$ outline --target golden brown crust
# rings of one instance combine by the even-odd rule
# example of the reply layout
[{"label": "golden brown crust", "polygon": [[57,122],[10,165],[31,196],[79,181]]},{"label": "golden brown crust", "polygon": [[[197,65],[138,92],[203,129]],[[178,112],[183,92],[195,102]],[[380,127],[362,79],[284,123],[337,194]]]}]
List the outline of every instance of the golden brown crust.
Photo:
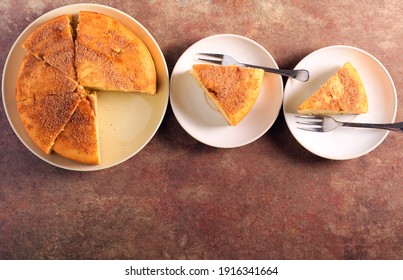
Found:
[{"label": "golden brown crust", "polygon": [[71,16],[67,15],[63,15],[52,19],[39,26],[25,41],[22,46],[29,52],[38,58],[43,60],[71,78],[76,79],[76,74],[74,66],[74,54],[75,56],[73,37],[71,23]]},{"label": "golden brown crust", "polygon": [[200,85],[207,94],[212,99],[231,125],[235,125],[243,119],[251,109],[258,97],[263,80],[264,75],[264,71],[259,69],[240,67],[234,65],[232,66],[223,66],[204,64],[196,64],[191,68],[191,73],[198,81]]},{"label": "golden brown crust", "polygon": [[83,84],[83,78],[102,65],[107,62],[110,58],[115,56],[120,53],[122,49],[128,45],[135,37],[134,33],[125,26],[116,20],[106,15],[94,12],[82,11],[79,14],[79,22],[77,28],[77,37],[75,42],[76,58],[75,64],[77,69],[78,80],[80,84]]},{"label": "golden brown crust", "polygon": [[106,55],[100,52],[83,45],[81,45],[76,41],[75,49],[76,53],[75,65],[77,70],[77,79],[79,84],[84,85],[85,83],[84,77],[85,78],[92,72],[97,69],[108,61],[109,57]]},{"label": "golden brown crust", "polygon": [[85,11],[81,11],[79,14],[79,21],[77,29],[77,33],[76,44],[87,47],[111,57],[117,54],[137,37],[132,30],[127,27],[120,22],[106,15],[100,13]]},{"label": "golden brown crust", "polygon": [[100,151],[96,110],[96,93],[92,93],[82,98],[77,108],[64,128],[57,138],[53,146],[53,150],[57,153],[65,157],[78,162],[86,164],[99,164],[101,160],[100,157]]},{"label": "golden brown crust", "polygon": [[40,98],[49,95],[54,94],[71,93],[75,91],[78,85],[75,81],[71,79],[59,71],[43,61],[38,59],[28,52],[23,59],[17,78],[16,87],[16,100],[20,101],[32,98]]},{"label": "golden brown crust", "polygon": [[29,99],[17,102],[18,112],[22,122],[28,134],[35,144],[45,153],[49,154],[55,140],[66,124],[75,110],[80,100],[80,96],[76,93],[72,93],[68,94],[60,94],[50,95],[35,99]]},{"label": "golden brown crust", "polygon": [[156,93],[156,71],[152,57],[143,41],[139,38],[128,28],[114,19],[102,14],[90,12],[80,12],[79,17],[79,22],[76,43],[76,64],[78,75],[78,80],[81,85],[94,89],[110,91],[139,92],[152,94]]},{"label": "golden brown crust", "polygon": [[153,60],[147,48],[141,40],[138,38],[132,42],[117,55],[108,59],[106,62],[99,67],[95,69],[89,74],[81,79],[80,83],[84,86],[100,90],[114,91],[135,92],[154,94],[156,93],[156,85],[157,81],[156,72]]},{"label": "golden brown crust", "polygon": [[[80,12],[77,30],[78,36],[74,43],[71,24],[71,16],[65,15],[51,19],[37,28],[22,45],[28,52],[24,58],[17,78],[16,89],[16,98],[19,115],[28,134],[36,145],[47,154],[53,150],[65,157],[86,164],[100,164],[100,148],[96,108],[96,94],[88,92],[84,86],[106,90],[140,92],[152,94],[156,93],[156,72],[153,60],[145,44],[128,28],[119,22],[105,15],[92,12]],[[78,75],[76,75],[75,66],[77,67]]]},{"label": "golden brown crust", "polygon": [[311,96],[298,107],[298,113],[303,114],[360,114],[368,112],[368,103],[365,89],[357,72],[351,64],[352,63],[347,62],[330,78]]}]

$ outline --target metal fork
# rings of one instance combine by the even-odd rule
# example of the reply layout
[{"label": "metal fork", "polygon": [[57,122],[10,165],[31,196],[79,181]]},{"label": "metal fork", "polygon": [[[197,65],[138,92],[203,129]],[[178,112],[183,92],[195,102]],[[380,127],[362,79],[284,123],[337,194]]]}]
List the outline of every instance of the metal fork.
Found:
[{"label": "metal fork", "polygon": [[334,130],[335,128],[344,126],[347,127],[373,128],[380,129],[385,129],[393,131],[403,132],[403,122],[395,123],[386,123],[382,124],[378,123],[362,123],[344,122],[338,121],[333,118],[329,116],[320,116],[316,115],[312,116],[297,115],[296,117],[302,119],[302,121],[297,121],[298,124],[307,125],[312,127],[297,127],[298,129],[315,132],[328,132]]},{"label": "metal fork", "polygon": [[217,58],[217,60],[214,59],[198,58],[198,60],[212,63],[222,65],[235,65],[243,67],[248,67],[261,69],[267,72],[283,75],[284,76],[293,78],[300,81],[305,82],[309,80],[309,72],[303,69],[299,70],[286,70],[271,68],[260,66],[243,63],[237,61],[232,57],[228,55],[223,54],[211,53],[197,53],[200,55],[212,57]]}]

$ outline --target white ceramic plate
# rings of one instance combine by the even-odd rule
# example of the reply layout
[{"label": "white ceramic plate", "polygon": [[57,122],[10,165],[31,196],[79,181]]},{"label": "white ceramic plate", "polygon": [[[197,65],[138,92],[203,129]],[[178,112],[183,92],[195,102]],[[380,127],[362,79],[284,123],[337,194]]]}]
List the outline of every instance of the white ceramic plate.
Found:
[{"label": "white ceramic plate", "polygon": [[298,142],[308,150],[317,155],[328,159],[343,160],[355,158],[367,154],[381,144],[388,134],[386,130],[351,128],[341,128],[325,133],[317,133],[299,130],[296,123],[297,107],[317,89],[346,62],[350,61],[360,75],[367,93],[368,103],[368,113],[358,115],[334,116],[337,120],[358,122],[389,123],[394,122],[397,109],[397,99],[396,90],[391,77],[385,67],[374,57],[370,54],[357,48],[348,46],[330,46],[318,50],[305,57],[294,69],[307,69],[310,73],[310,81],[303,83],[289,79],[285,85],[283,110],[287,124],[291,132]]},{"label": "white ceramic plate", "polygon": [[174,67],[171,78],[171,94],[170,99],[174,114],[181,125],[190,135],[201,142],[214,147],[225,148],[232,148],[248,144],[262,136],[272,125],[278,116],[281,107],[283,95],[283,85],[281,76],[265,73],[264,79],[259,97],[251,110],[242,121],[235,126],[230,126],[218,110],[208,100],[203,91],[189,72],[193,64],[199,63],[196,54],[201,52],[222,53],[230,55],[240,62],[278,68],[274,59],[264,48],[257,43],[247,38],[238,35],[226,34],[221,34],[202,39],[187,49],[180,58]]},{"label": "white ceramic plate", "polygon": [[[114,8],[93,4],[77,4],[59,8],[44,14],[27,27],[18,38],[11,49],[5,64],[2,83],[3,102],[8,119],[16,134],[29,150],[45,161],[56,166],[70,170],[85,171],[104,169],[118,164],[130,158],[142,149],[151,139],[160,125],[165,114],[169,98],[169,77],[165,59],[157,43],[150,33],[138,22],[128,15]],[[15,91],[16,79],[21,62],[26,51],[20,46],[25,40],[39,25],[52,18],[64,14],[70,14],[77,18],[78,12],[84,10],[98,12],[108,15],[118,20],[130,28],[145,42],[151,53],[155,63],[158,82],[158,93],[154,96],[128,93],[130,94],[103,92],[98,93],[98,109],[102,165],[84,165],[64,158],[54,153],[49,155],[43,153],[31,140],[25,131],[18,114],[15,99]]]}]

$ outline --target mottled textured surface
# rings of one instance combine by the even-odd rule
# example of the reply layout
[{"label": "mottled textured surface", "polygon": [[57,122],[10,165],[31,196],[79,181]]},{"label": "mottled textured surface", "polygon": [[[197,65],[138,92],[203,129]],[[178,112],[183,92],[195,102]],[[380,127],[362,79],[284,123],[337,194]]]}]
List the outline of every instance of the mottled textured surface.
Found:
[{"label": "mottled textured surface", "polygon": [[[143,150],[125,163],[103,171],[85,173],[65,171],[47,164],[28,151],[12,131],[1,105],[0,110],[0,259],[403,259],[403,197],[402,134],[391,133],[379,147],[367,155],[349,161],[332,161],[319,158],[302,148],[289,132],[282,115],[265,135],[249,145],[234,149],[215,149],[197,142],[182,129],[169,107],[159,131]],[[352,45],[370,52],[384,64],[394,79],[399,99],[396,121],[403,121],[402,75],[403,5],[400,0],[380,1],[212,1],[124,1],[112,0],[97,2],[115,7],[133,16],[147,28],[159,43],[171,72],[179,56],[196,41],[209,35],[224,33],[240,34],[258,42],[270,52],[281,68],[292,68],[307,54],[321,47],[338,44]],[[29,23],[47,11],[76,1],[7,1],[0,2],[0,63],[2,67],[13,43]]]}]

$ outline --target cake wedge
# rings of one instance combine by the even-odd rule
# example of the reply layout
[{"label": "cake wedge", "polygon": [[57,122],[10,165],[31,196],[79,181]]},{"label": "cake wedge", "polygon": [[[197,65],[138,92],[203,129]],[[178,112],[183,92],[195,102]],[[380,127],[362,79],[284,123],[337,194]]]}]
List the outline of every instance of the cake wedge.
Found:
[{"label": "cake wedge", "polygon": [[39,59],[43,60],[47,63],[60,71],[72,79],[76,79],[76,73],[74,65],[75,56],[72,23],[72,16],[66,14],[54,18],[44,23],[37,28],[31,34],[23,43],[22,47]]},{"label": "cake wedge", "polygon": [[323,115],[346,114],[360,114],[368,112],[368,102],[366,92],[364,86],[358,73],[350,62],[347,62],[333,75],[316,91],[298,107],[298,113],[306,115]]},{"label": "cake wedge", "polygon": [[82,96],[81,100],[76,109],[61,133],[57,137],[53,146],[53,151],[67,158],[85,164],[101,164],[100,144],[97,114],[96,112],[97,108],[97,96],[95,92]]},{"label": "cake wedge", "polygon": [[205,93],[213,102],[231,126],[235,126],[249,113],[257,99],[260,92],[264,76],[264,71],[259,69],[235,66],[226,66],[206,64],[194,64],[190,71],[193,77],[198,81],[199,85]]},{"label": "cake wedge", "polygon": [[30,53],[26,53],[19,70],[16,83],[16,101],[21,101],[31,99],[41,98],[48,95],[72,93],[78,88],[78,83],[42,60],[37,58]]},{"label": "cake wedge", "polygon": [[74,93],[49,95],[39,98],[26,100],[17,102],[18,112],[25,130],[35,144],[46,154],[50,154],[56,138],[63,129],[76,109],[80,101],[80,95],[75,92]]},{"label": "cake wedge", "polygon": [[106,15],[100,13],[80,11],[79,16],[79,21],[77,29],[77,38],[75,42],[76,54],[76,59],[75,63],[77,70],[78,81],[80,85],[93,89],[105,91],[139,92],[151,94],[156,93],[156,71],[152,56],[144,42],[130,29],[120,22]]},{"label": "cake wedge", "polygon": [[152,58],[147,48],[140,39],[137,39],[132,42],[118,54],[116,56],[108,58],[105,63],[102,64],[98,67],[93,69],[88,75],[81,77],[80,84],[86,87],[97,90],[106,91],[134,92],[139,93],[144,93],[152,95],[156,93],[157,89],[157,80],[155,66]]}]

